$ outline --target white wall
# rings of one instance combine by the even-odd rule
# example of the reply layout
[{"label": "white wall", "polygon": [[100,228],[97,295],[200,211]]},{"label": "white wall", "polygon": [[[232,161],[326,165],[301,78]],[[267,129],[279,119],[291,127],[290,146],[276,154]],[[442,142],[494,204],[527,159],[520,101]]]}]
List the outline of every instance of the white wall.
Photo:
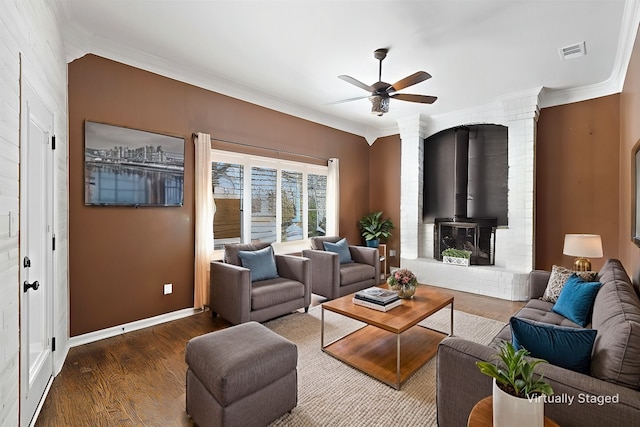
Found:
[{"label": "white wall", "polygon": [[68,174],[67,125],[67,69],[61,36],[52,5],[44,0],[0,0],[0,426],[18,426],[19,384],[19,304],[21,295],[19,281],[20,268],[18,239],[19,209],[19,171],[20,75],[20,54],[23,59],[23,73],[47,106],[54,114],[54,129],[57,145],[55,153],[55,220],[56,250],[54,256],[54,333],[57,342],[54,357],[56,372],[60,371],[68,350],[68,193],[67,178]]}]

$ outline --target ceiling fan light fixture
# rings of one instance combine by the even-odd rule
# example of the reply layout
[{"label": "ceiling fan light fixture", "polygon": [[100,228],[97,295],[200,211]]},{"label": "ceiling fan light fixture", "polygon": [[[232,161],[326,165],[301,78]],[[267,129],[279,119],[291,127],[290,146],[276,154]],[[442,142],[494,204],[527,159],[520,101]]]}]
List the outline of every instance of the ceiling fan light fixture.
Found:
[{"label": "ceiling fan light fixture", "polygon": [[389,113],[389,97],[385,97],[377,95],[368,98],[372,104],[371,114],[381,116],[385,113]]},{"label": "ceiling fan light fixture", "polygon": [[[424,71],[418,71],[392,84],[382,81],[382,61],[387,56],[388,49],[383,48],[374,51],[374,56],[379,62],[378,82],[368,85],[348,75],[339,75],[338,78],[357,87],[370,92],[370,96],[366,97],[372,102],[371,114],[379,116],[389,112],[389,102],[391,98],[403,101],[426,104],[431,104],[437,100],[437,97],[432,96],[399,93],[395,93],[401,90],[408,87],[419,83],[431,78],[430,74]],[[352,101],[365,98],[362,97],[348,99],[340,102]]]}]

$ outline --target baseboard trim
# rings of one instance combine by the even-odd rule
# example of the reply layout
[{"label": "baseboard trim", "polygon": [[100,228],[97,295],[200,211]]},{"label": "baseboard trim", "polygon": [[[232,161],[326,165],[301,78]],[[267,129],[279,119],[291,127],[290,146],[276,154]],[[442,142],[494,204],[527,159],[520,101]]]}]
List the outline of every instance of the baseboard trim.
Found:
[{"label": "baseboard trim", "polygon": [[54,378],[53,374],[49,379],[46,386],[42,396],[35,411],[32,419],[30,423],[29,422],[29,427],[34,427],[40,414],[42,408],[47,397],[53,382]]},{"label": "baseboard trim", "polygon": [[100,330],[72,337],[69,340],[69,348],[86,344],[141,329],[190,316],[202,312],[201,309],[188,308],[152,317]]}]

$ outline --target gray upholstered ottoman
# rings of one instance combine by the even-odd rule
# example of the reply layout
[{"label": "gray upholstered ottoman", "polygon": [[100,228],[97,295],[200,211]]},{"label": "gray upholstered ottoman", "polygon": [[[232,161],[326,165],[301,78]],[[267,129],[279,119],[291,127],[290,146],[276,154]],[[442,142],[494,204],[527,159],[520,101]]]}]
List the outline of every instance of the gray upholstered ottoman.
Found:
[{"label": "gray upholstered ottoman", "polygon": [[256,322],[248,322],[191,339],[187,344],[185,357],[188,367],[186,379],[186,410],[199,427],[218,426],[236,426],[240,427],[265,426],[292,409],[297,405],[297,347],[291,342]]}]

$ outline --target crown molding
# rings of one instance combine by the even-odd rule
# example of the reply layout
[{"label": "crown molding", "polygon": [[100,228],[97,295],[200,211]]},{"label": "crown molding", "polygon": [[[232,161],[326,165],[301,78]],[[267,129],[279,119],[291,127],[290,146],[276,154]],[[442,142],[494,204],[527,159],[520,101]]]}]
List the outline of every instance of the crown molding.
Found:
[{"label": "crown molding", "polygon": [[193,67],[189,67],[128,46],[114,43],[110,40],[99,37],[83,29],[75,23],[73,14],[69,5],[72,0],[56,0],[55,6],[58,22],[63,32],[66,61],[69,63],[88,54],[93,54],[166,77],[260,106],[349,133],[374,140],[385,132],[360,123],[317,111],[294,103],[257,89],[236,83],[217,75]]},{"label": "crown molding", "polygon": [[227,96],[326,126],[349,133],[364,137],[367,131],[367,126],[335,116],[323,113],[301,106],[251,87],[238,84],[214,74],[163,59],[157,56],[119,45],[113,45],[106,41],[94,45],[99,46],[83,52],[91,53],[132,66]]},{"label": "crown molding", "polygon": [[[55,10],[60,28],[63,32],[66,57],[68,63],[89,53],[97,55],[234,98],[362,137],[371,145],[379,138],[401,133],[397,124],[385,127],[375,127],[311,109],[254,88],[238,84],[215,74],[173,62],[145,52],[101,38],[77,25],[70,6],[72,0],[55,0]],[[543,88],[540,94],[540,108],[577,102],[609,95],[621,92],[640,23],[640,0],[627,0],[624,7],[618,47],[610,78],[600,83],[586,86],[559,89]],[[459,112],[442,113],[448,116],[461,113]],[[496,100],[504,100],[503,96]],[[469,109],[477,110],[476,106]]]},{"label": "crown molding", "polygon": [[618,84],[618,88],[617,92],[621,92],[623,88],[629,63],[632,55],[640,23],[640,0],[626,0],[625,5],[620,33],[620,38],[613,69],[609,80]]},{"label": "crown molding", "polygon": [[544,88],[540,98],[541,102],[539,107],[543,108],[572,103],[614,94],[622,92],[627,72],[628,66],[633,50],[640,22],[640,0],[626,0],[624,9],[620,33],[620,38],[613,67],[610,75],[608,79],[602,82],[590,85],[578,87],[562,89],[558,89]]}]

